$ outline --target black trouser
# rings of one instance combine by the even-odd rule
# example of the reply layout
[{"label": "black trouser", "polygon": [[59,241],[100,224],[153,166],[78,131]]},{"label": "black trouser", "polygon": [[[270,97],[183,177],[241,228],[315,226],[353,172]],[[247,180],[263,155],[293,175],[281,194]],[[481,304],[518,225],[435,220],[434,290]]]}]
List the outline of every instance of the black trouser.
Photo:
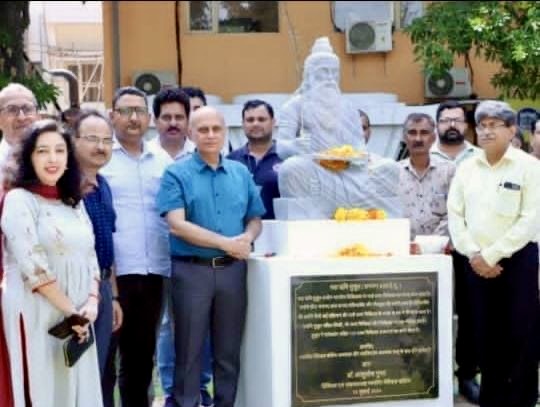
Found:
[{"label": "black trouser", "polygon": [[539,315],[538,280],[538,247],[536,243],[530,243],[509,258],[501,260],[500,264],[503,268],[502,274],[498,277],[490,279],[479,277],[468,265],[467,270],[467,279],[473,312],[475,337],[479,354],[479,362],[482,378],[481,382],[480,403],[481,407],[530,407],[535,406],[538,394],[538,319]]},{"label": "black trouser", "polygon": [[120,304],[122,308],[124,317],[118,343],[120,355],[119,384],[121,398],[123,407],[149,407],[148,390],[152,379],[153,361],[163,293],[163,277],[149,274],[150,275],[132,275],[118,276],[117,280]]},{"label": "black trouser", "polygon": [[198,407],[200,395],[200,377],[203,346],[210,325],[213,353],[214,399],[214,407],[234,407],[240,364],[240,349],[245,319],[247,299],[246,286],[246,261],[237,261],[223,268],[215,269],[209,266],[187,263],[173,259],[173,269],[171,281],[172,304],[174,323],[175,347],[176,356],[175,371],[174,399],[178,407]]},{"label": "black trouser", "polygon": [[453,261],[454,277],[454,294],[455,312],[458,317],[455,350],[455,355],[457,367],[456,376],[461,379],[465,380],[469,380],[475,377],[478,372],[478,356],[476,350],[474,339],[473,322],[473,312],[469,297],[466,276],[469,259],[461,254],[454,250],[451,253]]}]

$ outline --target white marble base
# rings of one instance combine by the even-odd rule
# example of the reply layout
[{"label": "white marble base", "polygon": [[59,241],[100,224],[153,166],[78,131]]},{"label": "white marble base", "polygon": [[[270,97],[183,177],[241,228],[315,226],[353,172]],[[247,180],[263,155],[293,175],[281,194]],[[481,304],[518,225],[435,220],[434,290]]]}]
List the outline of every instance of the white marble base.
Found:
[{"label": "white marble base", "polygon": [[[438,276],[437,294],[438,308],[438,372],[439,394],[438,398],[354,403],[348,406],[368,407],[453,407],[452,358],[452,265],[450,257],[442,255],[426,255],[424,256],[401,256],[382,258],[350,259],[330,259],[326,258],[304,259],[289,257],[257,258],[249,260],[248,277],[248,307],[246,327],[242,348],[241,372],[236,407],[291,407],[291,298],[290,277],[295,276],[315,276],[393,273],[412,272],[419,273],[436,272]],[[348,404],[330,405],[324,407],[339,407]]]},{"label": "white marble base", "polygon": [[341,222],[329,220],[271,221],[263,221],[262,233],[255,242],[255,252],[260,254],[273,253],[282,256],[317,257],[323,257],[335,255],[338,251],[346,246],[361,243],[373,252],[405,256],[409,254],[410,230],[410,224],[408,219],[388,219],[384,220],[349,221]]}]

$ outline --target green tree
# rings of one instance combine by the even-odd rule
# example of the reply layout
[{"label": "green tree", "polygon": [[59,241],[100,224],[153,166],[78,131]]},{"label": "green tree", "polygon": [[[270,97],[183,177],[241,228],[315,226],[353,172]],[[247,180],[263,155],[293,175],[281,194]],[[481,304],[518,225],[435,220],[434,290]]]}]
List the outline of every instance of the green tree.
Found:
[{"label": "green tree", "polygon": [[24,48],[24,34],[30,22],[29,17],[29,1],[6,1],[0,3],[0,89],[4,87],[11,82],[19,82],[26,86],[34,92],[40,106],[43,107],[46,103],[55,101],[58,94],[58,90],[55,86],[44,81],[38,71],[25,59]]},{"label": "green tree", "polygon": [[471,80],[474,76],[470,55],[478,56],[488,61],[497,63],[500,68],[490,81],[499,92],[501,98],[536,99],[540,92],[540,2],[532,1],[452,1],[450,2],[433,2],[427,7],[425,15],[415,20],[405,31],[410,37],[413,44],[416,58],[424,67],[426,73],[436,76],[451,68],[455,57],[464,57],[467,66],[471,71]]}]

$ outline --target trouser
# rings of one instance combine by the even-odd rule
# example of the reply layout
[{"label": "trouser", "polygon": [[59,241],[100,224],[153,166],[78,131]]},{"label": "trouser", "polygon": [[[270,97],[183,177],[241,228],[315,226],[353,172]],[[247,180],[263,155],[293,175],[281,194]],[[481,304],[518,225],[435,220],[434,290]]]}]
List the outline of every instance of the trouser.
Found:
[{"label": "trouser", "polygon": [[[164,279],[164,290],[163,313],[159,330],[157,346],[157,361],[162,388],[165,396],[172,396],[174,387],[174,371],[175,359],[174,340],[171,305],[170,279]],[[212,379],[212,361],[210,335],[206,336],[203,352],[203,358],[200,379],[201,400],[205,400],[210,404],[211,397],[208,391],[208,388]]]},{"label": "trouser", "polygon": [[109,353],[112,334],[113,317],[112,306],[112,287],[109,279],[103,279],[100,283],[99,288],[100,300],[98,308],[98,316],[94,324],[95,335],[98,358],[104,403],[112,398],[112,394],[106,394],[106,391],[110,393],[112,389],[106,384],[105,373]]},{"label": "trouser", "polygon": [[454,250],[451,253],[453,261],[454,277],[454,295],[455,311],[458,318],[457,326],[455,350],[455,355],[457,367],[456,376],[461,379],[465,380],[469,380],[475,377],[478,372],[478,357],[474,341],[473,320],[473,312],[469,297],[466,276],[469,259],[461,254]]},{"label": "trouser", "polygon": [[246,261],[237,261],[225,267],[215,269],[209,266],[187,263],[173,259],[172,288],[172,295],[176,359],[174,397],[177,407],[198,407],[200,400],[200,381],[201,363],[205,339],[209,325],[212,341],[214,385],[214,407],[234,407],[240,364],[240,349],[245,319],[247,301],[246,284]]},{"label": "trouser", "polygon": [[114,390],[117,378],[117,365],[116,360],[118,344],[119,331],[112,333],[109,346],[109,350],[105,364],[104,373],[101,380],[104,407],[115,407],[114,398]]},{"label": "trouser", "polygon": [[120,304],[123,310],[123,325],[120,331],[118,344],[120,356],[119,383],[120,394],[123,407],[149,407],[148,390],[152,379],[153,363],[157,333],[162,303],[163,289],[163,277],[156,275],[148,275],[132,275],[118,276],[117,280]]},{"label": "trouser", "polygon": [[538,245],[530,243],[509,258],[501,260],[499,264],[504,268],[501,275],[495,278],[487,279],[479,276],[467,265],[467,280],[474,318],[474,333],[479,356],[479,362],[482,378],[481,382],[480,403],[481,407],[534,407],[538,396],[538,325],[539,309],[538,286]]}]

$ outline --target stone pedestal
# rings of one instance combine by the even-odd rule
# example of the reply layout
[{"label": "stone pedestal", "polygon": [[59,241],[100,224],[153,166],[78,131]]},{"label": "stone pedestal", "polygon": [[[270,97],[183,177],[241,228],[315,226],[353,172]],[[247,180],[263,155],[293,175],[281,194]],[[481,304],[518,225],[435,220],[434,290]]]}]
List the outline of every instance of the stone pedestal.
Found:
[{"label": "stone pedestal", "polygon": [[[263,233],[256,243],[254,256],[248,261],[248,312],[242,349],[241,372],[236,407],[299,407],[312,406],[335,407],[346,405],[361,407],[449,407],[453,406],[452,355],[452,263],[450,257],[442,255],[409,256],[408,220],[397,220],[339,223],[331,221],[265,222]],[[342,246],[357,243],[395,254],[388,257],[351,258],[330,257]]]}]

